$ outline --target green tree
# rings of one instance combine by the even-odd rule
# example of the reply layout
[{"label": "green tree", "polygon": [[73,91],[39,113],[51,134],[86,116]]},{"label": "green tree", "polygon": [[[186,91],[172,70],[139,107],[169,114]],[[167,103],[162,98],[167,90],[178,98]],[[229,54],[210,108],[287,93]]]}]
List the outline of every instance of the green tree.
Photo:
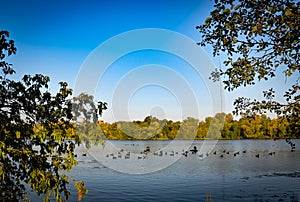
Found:
[{"label": "green tree", "polygon": [[234,121],[231,123],[230,130],[230,138],[233,139],[240,139],[241,137],[241,133],[240,126],[238,121]]},{"label": "green tree", "polygon": [[176,139],[191,140],[195,139],[195,138],[197,135],[198,128],[199,122],[199,120],[191,117],[187,117],[184,121],[183,119],[182,125],[181,123],[178,133],[178,136],[177,134]]},{"label": "green tree", "polygon": [[283,118],[279,117],[281,118],[278,118],[278,124],[277,137],[279,138],[283,138],[288,136],[291,137],[289,136],[294,134],[290,133],[289,134],[288,127],[289,129],[289,124],[287,120],[288,119]]},{"label": "green tree", "polygon": [[211,123],[213,119],[213,117],[209,117],[211,116],[207,117],[206,116],[205,121],[202,127],[204,128],[202,129],[203,131],[204,138],[212,138],[211,135],[211,133],[209,133]]},{"label": "green tree", "polygon": [[200,121],[198,127],[197,134],[196,138],[199,139],[205,139],[206,136],[208,131],[208,128],[206,128],[206,125],[204,121]]},{"label": "green tree", "polygon": [[78,123],[87,123],[91,122],[96,124],[97,122],[98,124],[99,116],[102,116],[103,111],[107,109],[107,103],[105,102],[99,101],[98,104],[95,104],[94,97],[85,93],[80,93],[80,94],[72,99],[73,119],[75,121]]},{"label": "green tree", "polygon": [[217,139],[221,138],[221,133],[224,127],[225,115],[225,113],[218,113],[212,118],[213,117],[206,118],[206,120],[208,128],[207,136],[205,137],[212,139]]},{"label": "green tree", "polygon": [[241,133],[242,137],[248,139],[256,139],[265,137],[263,135],[262,128],[261,119],[259,115],[253,115],[253,117],[245,117],[241,119],[240,118],[239,124],[240,122]]},{"label": "green tree", "polygon": [[180,130],[181,124],[179,121],[174,122],[172,121],[168,121],[169,123],[165,125],[169,128],[168,134],[167,132],[167,137],[170,139],[175,139],[178,134],[179,130]]},{"label": "green tree", "polygon": [[212,45],[214,56],[225,53],[227,58],[224,62],[226,70],[219,69],[212,73],[212,79],[216,81],[224,77],[225,88],[229,91],[233,90],[241,86],[253,85],[258,81],[265,80],[277,76],[279,67],[283,69],[284,76],[288,78],[293,75],[297,77],[292,85],[288,88],[283,96],[286,100],[283,102],[274,101],[275,91],[271,88],[263,92],[264,99],[260,101],[241,97],[236,99],[235,103],[235,114],[240,114],[244,116],[251,116],[256,113],[264,113],[268,111],[273,112],[288,119],[289,123],[289,132],[295,134],[299,137],[300,131],[300,97],[299,92],[300,88],[299,83],[300,61],[300,3],[292,0],[283,1],[281,0],[263,1],[259,0],[215,0],[214,9],[206,20],[204,24],[196,27],[202,35],[202,40],[199,44],[203,46],[208,44]]},{"label": "green tree", "polygon": [[261,132],[265,139],[266,138],[274,138],[273,136],[273,132],[271,128],[271,119],[269,118],[264,114],[261,117],[261,126],[262,124]]},{"label": "green tree", "polygon": [[72,111],[73,115],[72,119],[76,122],[76,131],[78,135],[80,141],[84,143],[87,149],[89,149],[92,143],[95,145],[101,144],[104,148],[106,138],[102,130],[101,126],[98,122],[99,120],[99,116],[102,116],[103,111],[107,109],[107,103],[99,101],[98,104],[95,104],[94,97],[85,93],[82,93],[72,99]]},{"label": "green tree", "polygon": [[231,127],[234,121],[233,118],[232,114],[226,114],[225,119],[224,125],[221,135],[222,138],[227,139],[233,139],[232,134],[233,136],[231,129]]},{"label": "green tree", "polygon": [[48,90],[48,85],[50,78],[40,74],[32,75],[24,75],[21,81],[12,80],[11,78],[15,71],[10,63],[6,62],[6,58],[11,55],[16,53],[16,48],[13,40],[8,40],[9,32],[5,31],[0,31],[0,64],[1,68],[0,79],[0,164],[0,201],[10,201],[27,200],[27,194],[30,189],[40,194],[44,194],[46,202],[50,198],[52,192],[52,197],[59,201],[67,200],[70,194],[67,187],[70,180],[64,171],[70,171],[73,166],[77,164],[74,158],[74,148],[76,143],[78,143],[78,138],[74,132],[69,132],[74,129],[74,124],[70,123],[72,116],[72,106],[70,100],[67,99],[72,92],[65,82],[60,82],[60,89],[58,93],[52,95]]},{"label": "green tree", "polygon": [[144,140],[148,140],[152,139],[159,138],[159,134],[160,132],[163,128],[166,122],[158,120],[156,117],[148,116],[142,121],[122,122],[118,123],[120,124],[120,128],[119,128],[122,132],[124,137],[128,137],[129,136],[133,138],[133,139]]}]

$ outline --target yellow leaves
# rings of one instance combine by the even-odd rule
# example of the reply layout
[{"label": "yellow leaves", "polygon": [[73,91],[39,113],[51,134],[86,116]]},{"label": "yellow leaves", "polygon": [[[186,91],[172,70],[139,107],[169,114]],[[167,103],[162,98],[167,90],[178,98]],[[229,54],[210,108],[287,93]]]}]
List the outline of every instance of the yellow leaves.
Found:
[{"label": "yellow leaves", "polygon": [[232,37],[232,41],[235,43],[237,43],[237,39],[234,37]]},{"label": "yellow leaves", "polygon": [[233,78],[232,83],[234,84],[238,84],[238,79],[237,78]]},{"label": "yellow leaves", "polygon": [[276,11],[276,8],[274,7],[268,7],[268,11],[270,11],[273,15]]},{"label": "yellow leaves", "polygon": [[231,22],[227,22],[225,25],[226,28],[229,28],[231,26]]},{"label": "yellow leaves", "polygon": [[84,195],[88,193],[88,189],[84,188],[84,183],[83,181],[77,182],[74,180],[74,186],[78,192],[78,201],[81,201]]},{"label": "yellow leaves", "polygon": [[278,8],[280,9],[278,10],[284,10],[284,6],[282,5],[281,4]]},{"label": "yellow leaves", "polygon": [[229,43],[229,40],[226,38],[223,38],[223,42],[225,46],[226,45]]},{"label": "yellow leaves", "polygon": [[241,4],[239,4],[235,6],[234,9],[234,10],[238,10],[241,6]]},{"label": "yellow leaves", "polygon": [[0,164],[0,179],[3,180],[5,176],[3,169],[3,168]]},{"label": "yellow leaves", "polygon": [[7,151],[10,152],[15,150],[11,147],[7,147]]},{"label": "yellow leaves", "polygon": [[288,70],[286,71],[285,72],[286,77],[287,76],[291,76],[292,74],[292,72]]},{"label": "yellow leaves", "polygon": [[216,10],[215,10],[211,12],[211,16],[214,18],[220,13]]},{"label": "yellow leaves", "polygon": [[16,133],[16,138],[19,139],[20,138],[20,134],[21,134],[18,130]]},{"label": "yellow leaves", "polygon": [[286,9],[285,14],[286,16],[290,16],[293,15],[292,11],[290,9]]},{"label": "yellow leaves", "polygon": [[262,25],[260,24],[257,25],[252,28],[252,31],[255,33],[259,33],[257,34],[262,35]]},{"label": "yellow leaves", "polygon": [[46,128],[44,126],[37,124],[35,124],[33,128],[33,132],[35,133],[31,134],[31,138],[39,138],[41,143],[42,142],[44,141],[46,137],[48,132]]},{"label": "yellow leaves", "polygon": [[7,149],[5,143],[0,141],[0,154],[1,156],[0,157],[3,159],[5,159],[5,150]]},{"label": "yellow leaves", "polygon": [[208,27],[209,26],[211,22],[211,18],[207,17],[209,18],[206,18],[205,23]]},{"label": "yellow leaves", "polygon": [[73,166],[79,165],[78,164],[78,163],[74,158],[74,154],[75,153],[71,152],[69,153],[68,153],[67,157],[63,159],[64,161],[64,169],[68,172],[70,172]]},{"label": "yellow leaves", "polygon": [[223,14],[226,14],[230,12],[230,9],[224,9],[223,12]]}]

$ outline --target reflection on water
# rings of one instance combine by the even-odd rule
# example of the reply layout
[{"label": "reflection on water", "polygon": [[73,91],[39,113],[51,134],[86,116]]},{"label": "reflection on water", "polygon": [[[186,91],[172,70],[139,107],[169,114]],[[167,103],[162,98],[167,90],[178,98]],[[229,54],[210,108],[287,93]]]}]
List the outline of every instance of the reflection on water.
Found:
[{"label": "reflection on water", "polygon": [[[293,141],[296,145],[296,150],[292,152],[289,144],[282,140],[230,140],[220,141],[210,149],[203,149],[203,141],[196,141],[192,143],[184,141],[177,141],[169,148],[169,141],[113,141],[107,142],[105,148],[92,148],[85,157],[81,154],[86,152],[84,148],[77,148],[79,165],[73,169],[70,175],[79,180],[84,180],[89,192],[83,201],[204,201],[210,192],[214,201],[300,201],[300,149],[300,140]],[[190,154],[186,158],[182,153],[187,150],[186,145],[199,148],[198,154]],[[128,174],[139,170],[142,166],[151,173],[141,174]],[[71,201],[76,200],[76,192],[72,187]],[[148,145],[151,152],[143,152]],[[169,165],[161,168],[157,169],[157,165]],[[129,151],[131,158],[124,158]],[[132,172],[123,172],[131,169]],[[150,170],[154,166],[156,170]]]}]

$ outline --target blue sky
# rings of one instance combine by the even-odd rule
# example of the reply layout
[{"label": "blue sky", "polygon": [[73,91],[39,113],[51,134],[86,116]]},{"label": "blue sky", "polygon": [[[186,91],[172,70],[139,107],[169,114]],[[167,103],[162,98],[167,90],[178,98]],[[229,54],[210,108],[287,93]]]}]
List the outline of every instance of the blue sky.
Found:
[{"label": "blue sky", "polygon": [[[90,0],[86,1],[72,0],[58,1],[9,0],[1,3],[0,25],[1,29],[8,30],[15,41],[18,50],[17,55],[10,58],[17,72],[16,78],[20,78],[24,74],[42,73],[51,77],[51,91],[55,92],[58,88],[57,83],[61,81],[67,81],[70,87],[74,88],[77,77],[84,62],[93,51],[102,43],[119,34],[137,29],[150,28],[156,28],[174,31],[184,35],[197,42],[201,38],[194,26],[201,24],[209,14],[212,7],[212,1],[192,0],[187,1],[181,0],[167,0],[163,1],[153,0],[132,0],[126,1],[118,0],[112,1]],[[177,57],[158,51],[145,50],[126,55],[113,63],[106,73],[104,78],[97,84],[98,91],[94,93],[95,99],[107,101],[111,107],[104,114],[103,119],[109,122],[130,119],[142,119],[149,114],[163,118],[178,120],[191,116],[201,119],[216,112],[212,108],[213,99],[221,98],[212,98],[204,81],[199,78],[188,64]],[[126,81],[126,76],[130,77],[130,73],[144,67],[156,69],[160,65],[171,73],[176,72],[174,78],[178,76],[188,83],[196,97],[200,112],[195,115],[192,108],[183,107],[178,96],[173,92],[177,90],[168,89],[156,84],[140,86],[136,89],[129,99],[118,101],[126,103],[125,110],[112,107],[114,91],[122,81]],[[270,83],[263,82],[251,89],[243,88],[231,93],[224,92],[222,111],[228,112],[232,110],[233,99],[242,95],[252,97],[261,98],[261,91],[276,86],[280,89],[285,85],[284,78],[280,78]],[[215,65],[219,67],[219,58],[213,58],[210,47],[205,47],[204,50],[212,60]],[[181,87],[173,84],[173,88]],[[165,76],[166,81],[169,76]]]}]

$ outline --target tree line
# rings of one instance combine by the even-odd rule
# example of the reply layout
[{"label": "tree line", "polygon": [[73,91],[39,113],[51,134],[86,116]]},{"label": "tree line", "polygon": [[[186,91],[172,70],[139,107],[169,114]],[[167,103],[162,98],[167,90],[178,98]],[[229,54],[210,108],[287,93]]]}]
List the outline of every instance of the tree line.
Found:
[{"label": "tree line", "polygon": [[207,117],[202,121],[189,117],[183,121],[161,120],[157,119],[156,117],[148,116],[142,121],[134,121],[130,122],[123,121],[112,123],[107,123],[99,122],[101,130],[97,133],[102,133],[102,137],[108,140],[153,140],[196,139],[200,140],[205,139],[274,139],[297,138],[297,135],[289,131],[289,123],[287,119],[282,117],[273,118],[273,119],[265,115],[256,114],[250,117],[243,117],[237,120],[233,116],[230,112],[229,114],[223,113],[218,113],[212,117]]}]

